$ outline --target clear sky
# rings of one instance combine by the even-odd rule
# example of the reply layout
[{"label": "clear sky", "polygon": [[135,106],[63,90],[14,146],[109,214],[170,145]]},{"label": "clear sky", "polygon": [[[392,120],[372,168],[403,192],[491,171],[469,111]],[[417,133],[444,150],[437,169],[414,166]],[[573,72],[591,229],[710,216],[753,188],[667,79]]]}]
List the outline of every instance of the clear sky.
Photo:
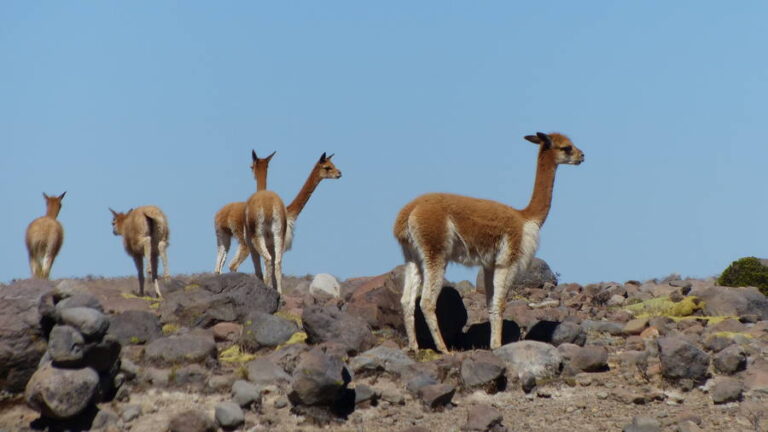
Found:
[{"label": "clear sky", "polygon": [[[768,3],[760,1],[532,2],[359,2],[51,1],[0,1],[0,197],[0,281],[29,276],[23,237],[28,222],[44,213],[43,193],[68,192],[60,216],[66,238],[51,277],[136,275],[133,264],[111,232],[109,207],[121,210],[152,203],[165,210],[171,227],[170,266],[173,274],[212,271],[216,257],[212,215],[227,202],[245,200],[256,188],[249,169],[251,148],[263,155],[278,150],[270,166],[269,185],[289,203],[322,152],[332,153],[343,178],[322,182],[298,220],[294,249],[286,254],[284,267],[287,274],[328,272],[342,278],[383,273],[403,261],[390,229],[398,209],[420,193],[442,191],[498,200],[518,208],[526,206],[532,189],[537,148],[521,137],[540,130],[565,132],[586,154],[585,164],[559,168],[551,214],[543,228],[539,253],[565,281],[588,282],[652,278],[675,272],[696,277],[717,274],[738,256],[767,256],[765,171],[768,149],[762,130],[768,117],[768,35],[765,30]],[[475,271],[452,265],[449,279],[474,279]]]}]

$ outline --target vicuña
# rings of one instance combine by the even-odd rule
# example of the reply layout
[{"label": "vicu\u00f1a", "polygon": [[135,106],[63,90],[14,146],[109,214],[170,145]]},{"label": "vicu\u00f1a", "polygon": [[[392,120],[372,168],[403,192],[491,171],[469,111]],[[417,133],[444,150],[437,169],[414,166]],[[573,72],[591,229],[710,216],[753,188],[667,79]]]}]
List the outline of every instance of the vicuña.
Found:
[{"label": "vicu\u00f1a", "polygon": [[46,212],[45,216],[37,218],[30,223],[26,231],[25,240],[28,252],[29,264],[31,272],[31,276],[35,278],[48,279],[50,275],[52,265],[63,243],[63,229],[61,223],[56,219],[62,206],[61,202],[67,192],[65,192],[58,196],[49,196],[43,193],[44,198],[46,202]]}]

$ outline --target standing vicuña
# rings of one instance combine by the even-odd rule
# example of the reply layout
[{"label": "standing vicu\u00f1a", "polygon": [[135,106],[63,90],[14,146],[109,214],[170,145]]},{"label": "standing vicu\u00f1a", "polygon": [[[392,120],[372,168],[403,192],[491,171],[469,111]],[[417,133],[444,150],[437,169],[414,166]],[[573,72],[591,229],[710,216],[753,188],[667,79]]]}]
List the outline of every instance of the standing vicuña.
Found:
[{"label": "standing vicu\u00f1a", "polygon": [[556,169],[559,164],[581,164],[585,155],[564,135],[539,133],[524,138],[540,146],[534,188],[529,205],[521,211],[498,202],[456,195],[435,193],[418,197],[405,206],[399,213],[394,226],[394,234],[402,248],[406,264],[403,295],[401,300],[410,350],[418,350],[414,317],[417,297],[421,294],[420,305],[438,351],[447,352],[447,348],[439,330],[436,314],[436,302],[441,288],[446,265],[450,261],[468,265],[481,265],[484,270],[484,278],[491,331],[490,348],[498,348],[501,344],[502,317],[509,287],[518,273],[527,268],[538,246],[539,230],[546,219],[550,208]]},{"label": "standing vicu\u00f1a", "polygon": [[169,273],[166,250],[168,246],[169,230],[166,216],[157,206],[143,206],[130,210],[125,213],[120,213],[110,209],[113,215],[113,234],[122,236],[126,252],[133,258],[138,273],[139,289],[139,295],[144,296],[144,284],[143,259],[147,258],[147,273],[151,278],[158,297],[162,297],[158,281],[158,255],[162,258],[165,279],[169,277]]},{"label": "standing vicu\u00f1a", "polygon": [[49,196],[43,193],[46,203],[46,215],[35,219],[29,225],[26,231],[25,240],[28,254],[31,276],[37,278],[48,279],[53,262],[57,255],[63,243],[63,228],[59,221],[56,219],[61,209],[61,202],[66,193],[66,191],[59,196]]},{"label": "standing vicu\u00f1a", "polygon": [[[318,161],[313,167],[307,180],[291,204],[286,208],[282,200],[276,193],[266,190],[257,192],[250,197],[246,205],[246,236],[251,255],[254,260],[260,255],[264,258],[265,268],[265,283],[276,288],[278,292],[282,293],[282,254],[291,247],[296,219],[308,201],[320,181],[324,179],[337,179],[341,177],[341,173],[330,160],[334,155],[327,156],[324,152]],[[255,261],[254,265],[258,267]]]},{"label": "standing vicu\u00f1a", "polygon": [[[239,266],[247,257],[249,252],[245,238],[245,202],[232,202],[223,207],[215,214],[215,229],[217,244],[217,255],[215,273],[220,274],[225,262],[231,243],[231,237],[235,237],[239,244],[236,254],[229,266],[230,271],[235,272]],[[256,154],[252,149],[252,163],[251,168],[257,183],[257,191],[265,190],[267,186],[267,175],[269,163],[275,152],[264,158],[258,158]],[[253,261],[258,275],[261,271],[258,255]]]}]

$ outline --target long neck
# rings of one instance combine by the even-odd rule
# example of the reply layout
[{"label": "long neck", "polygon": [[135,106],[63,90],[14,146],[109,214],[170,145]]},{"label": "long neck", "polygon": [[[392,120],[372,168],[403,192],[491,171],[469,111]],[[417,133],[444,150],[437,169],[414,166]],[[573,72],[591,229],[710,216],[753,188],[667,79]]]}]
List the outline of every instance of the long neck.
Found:
[{"label": "long neck", "polygon": [[313,168],[307,180],[293,201],[288,205],[287,209],[288,219],[295,219],[305,206],[309,199],[321,180],[321,179],[317,172],[317,168]]},{"label": "long neck", "polygon": [[257,191],[267,190],[267,167],[262,168],[260,167],[255,171],[255,175],[257,186]]},{"label": "long neck", "polygon": [[548,151],[540,150],[537,163],[537,169],[533,193],[530,201],[527,207],[521,211],[525,219],[538,221],[539,225],[543,225],[548,215],[551,205],[555,176],[557,165]]},{"label": "long neck", "polygon": [[46,210],[46,216],[49,217],[56,219],[60,211],[61,207],[60,205],[50,204],[48,204]]}]

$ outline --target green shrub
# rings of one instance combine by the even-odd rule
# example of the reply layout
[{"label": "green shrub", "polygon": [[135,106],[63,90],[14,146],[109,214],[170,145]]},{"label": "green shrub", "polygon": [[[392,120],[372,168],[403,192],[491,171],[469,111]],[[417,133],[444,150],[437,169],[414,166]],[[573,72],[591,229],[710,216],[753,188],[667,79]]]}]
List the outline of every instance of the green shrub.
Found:
[{"label": "green shrub", "polygon": [[724,286],[736,287],[751,286],[757,287],[764,295],[768,295],[768,266],[763,265],[759,259],[754,257],[745,257],[733,262],[718,278],[718,284]]}]

